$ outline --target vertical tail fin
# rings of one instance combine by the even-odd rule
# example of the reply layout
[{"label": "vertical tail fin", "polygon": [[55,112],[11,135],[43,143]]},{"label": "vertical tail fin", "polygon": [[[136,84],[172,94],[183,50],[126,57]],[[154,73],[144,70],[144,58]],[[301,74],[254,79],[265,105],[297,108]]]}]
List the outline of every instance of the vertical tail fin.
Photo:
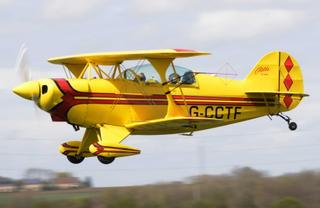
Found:
[{"label": "vertical tail fin", "polygon": [[285,52],[270,52],[263,57],[256,65],[245,79],[245,90],[247,94],[264,94],[270,96],[274,96],[276,99],[279,112],[280,111],[286,111],[295,108],[306,94],[304,94],[303,78],[300,66],[296,60],[289,54]]}]

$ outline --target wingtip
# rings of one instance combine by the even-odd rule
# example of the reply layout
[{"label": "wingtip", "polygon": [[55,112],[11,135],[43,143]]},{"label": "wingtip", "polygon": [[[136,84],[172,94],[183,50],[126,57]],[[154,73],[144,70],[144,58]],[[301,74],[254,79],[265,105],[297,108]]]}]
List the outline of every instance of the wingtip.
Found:
[{"label": "wingtip", "polygon": [[210,55],[211,53],[203,51],[199,51],[191,49],[177,48],[172,49],[177,52],[180,52],[184,53],[182,52],[189,53],[197,53],[205,55]]}]

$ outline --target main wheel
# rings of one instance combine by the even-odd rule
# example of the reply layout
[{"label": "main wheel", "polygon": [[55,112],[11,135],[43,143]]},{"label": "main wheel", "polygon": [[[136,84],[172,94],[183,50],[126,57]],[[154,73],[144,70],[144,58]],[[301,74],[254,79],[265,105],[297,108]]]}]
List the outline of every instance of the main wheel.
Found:
[{"label": "main wheel", "polygon": [[115,157],[111,157],[97,156],[98,160],[102,163],[104,164],[108,164],[112,163],[115,159]]},{"label": "main wheel", "polygon": [[297,129],[297,124],[294,122],[290,122],[289,125],[289,129],[293,131]]},{"label": "main wheel", "polygon": [[82,162],[84,159],[84,157],[77,155],[75,156],[67,156],[67,158],[69,161],[70,162],[74,164],[78,164]]}]

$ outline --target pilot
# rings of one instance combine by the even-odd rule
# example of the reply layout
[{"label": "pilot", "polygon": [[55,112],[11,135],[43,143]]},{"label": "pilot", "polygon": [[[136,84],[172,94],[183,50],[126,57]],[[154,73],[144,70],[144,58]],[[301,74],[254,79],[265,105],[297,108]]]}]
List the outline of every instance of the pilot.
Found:
[{"label": "pilot", "polygon": [[142,72],[141,72],[137,75],[139,80],[143,82],[147,81],[146,80],[146,77],[144,73]]},{"label": "pilot", "polygon": [[169,75],[169,82],[173,84],[178,84],[176,83],[180,82],[180,76],[178,74],[174,73],[173,73]]},{"label": "pilot", "polygon": [[182,83],[185,84],[193,84],[195,81],[194,73],[192,71],[188,71],[184,73],[182,77]]}]

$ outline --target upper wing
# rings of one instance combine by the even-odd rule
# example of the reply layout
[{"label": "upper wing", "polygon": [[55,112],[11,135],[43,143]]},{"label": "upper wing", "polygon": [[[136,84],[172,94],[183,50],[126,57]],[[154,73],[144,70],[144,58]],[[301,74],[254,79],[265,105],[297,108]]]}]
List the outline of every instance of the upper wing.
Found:
[{"label": "upper wing", "polygon": [[212,118],[198,117],[172,117],[170,118],[157,119],[153,120],[144,122],[137,122],[126,125],[126,128],[133,130],[133,134],[161,134],[180,133],[184,132],[191,131],[208,128],[208,126],[212,126],[213,125],[219,121],[219,119]]},{"label": "upper wing", "polygon": [[196,56],[203,55],[207,55],[210,53],[191,50],[181,49],[165,49],[161,50],[149,50],[133,51],[115,52],[95,53],[61,57],[51,58],[48,61],[51,63],[64,65],[77,77],[80,75],[87,63],[93,63],[97,65],[114,65],[119,64],[126,60],[131,60],[154,59],[173,59],[178,58]]},{"label": "upper wing", "polygon": [[169,58],[178,58],[196,56],[203,55],[207,55],[210,53],[191,50],[183,49],[163,49],[161,50],[149,50],[131,51],[115,52],[95,53],[61,57],[51,58],[47,61],[51,62],[49,63],[67,65],[65,64],[78,65],[82,65],[90,62],[101,65],[112,65],[120,63],[126,60],[135,60],[155,58],[157,59],[162,58],[168,59]]}]

